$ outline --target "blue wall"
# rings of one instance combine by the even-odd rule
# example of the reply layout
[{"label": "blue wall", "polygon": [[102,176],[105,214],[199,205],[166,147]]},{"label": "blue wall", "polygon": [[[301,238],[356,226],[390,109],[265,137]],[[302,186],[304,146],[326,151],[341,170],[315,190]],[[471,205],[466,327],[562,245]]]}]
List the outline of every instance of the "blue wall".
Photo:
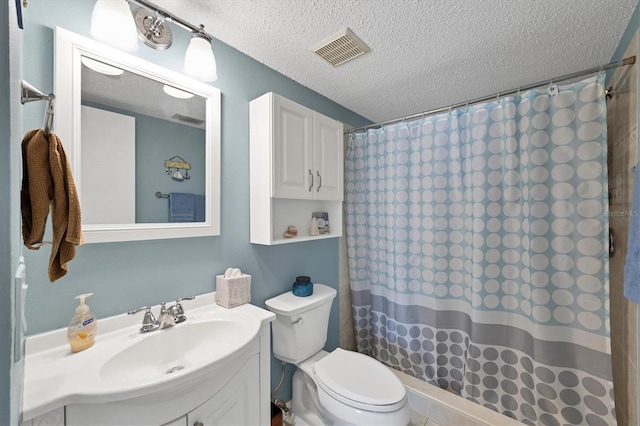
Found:
[{"label": "blue wall", "polygon": [[0,205],[0,425],[10,424],[10,407],[12,351],[12,298],[11,294],[12,282],[10,223],[10,203],[5,201],[10,199],[10,148],[11,144],[10,119],[9,82],[10,78],[9,61],[9,30],[8,21],[9,15],[7,2],[0,2],[0,183],[0,200],[4,200]]},{"label": "blue wall", "polygon": [[[217,59],[219,79],[212,84],[222,91],[222,139],[221,236],[158,241],[95,244],[80,246],[67,276],[52,284],[48,283],[46,270],[50,251],[46,248],[27,253],[30,286],[27,302],[27,318],[30,334],[37,333],[66,326],[74,311],[75,295],[90,291],[96,293],[89,303],[98,318],[122,313],[130,309],[214,290],[215,275],[233,265],[252,275],[252,302],[262,308],[266,299],[289,290],[296,275],[310,275],[315,282],[322,282],[338,288],[338,239],[333,239],[269,247],[250,245],[249,240],[249,129],[248,102],[271,90],[326,115],[355,126],[370,124],[367,120],[272,70],[227,45],[214,41],[214,51]],[[88,37],[93,1],[30,1],[25,24],[23,53],[24,77],[43,91],[53,88],[53,26],[59,26]],[[137,55],[164,67],[181,72],[183,57],[190,35],[180,28],[174,28],[174,43],[170,50],[163,52],[154,51],[141,45]],[[333,304],[327,349],[336,348],[339,342],[338,301]],[[42,126],[42,108],[24,109],[23,130]],[[279,363],[272,361],[272,384],[277,383],[280,371]],[[290,391],[290,374],[281,395],[287,397]],[[18,165],[12,165],[11,174],[19,174]]]},{"label": "blue wall", "polygon": [[[156,223],[168,221],[168,199],[164,198],[159,199],[155,197],[155,192],[159,191],[163,193],[178,192],[192,193],[201,195],[205,193],[205,130],[147,116],[136,115],[136,223]],[[180,182],[175,181],[165,173],[164,162],[177,154],[191,165],[192,169],[188,171],[191,178]],[[179,170],[184,175],[186,170]]]},{"label": "blue wall", "polygon": [[615,62],[621,60],[633,37],[637,31],[640,26],[640,4],[638,4],[631,17],[628,25],[615,51],[612,56],[611,62]]}]

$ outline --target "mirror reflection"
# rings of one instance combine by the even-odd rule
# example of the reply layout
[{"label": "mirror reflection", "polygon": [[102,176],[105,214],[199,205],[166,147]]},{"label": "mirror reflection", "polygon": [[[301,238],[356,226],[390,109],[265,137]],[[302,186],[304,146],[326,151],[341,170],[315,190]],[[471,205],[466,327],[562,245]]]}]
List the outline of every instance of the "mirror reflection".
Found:
[{"label": "mirror reflection", "polygon": [[206,154],[206,98],[198,95],[91,58],[85,55],[81,57],[81,189],[83,212],[83,223],[91,225],[115,224],[204,222],[206,215]]},{"label": "mirror reflection", "polygon": [[220,118],[221,94],[219,89],[56,26],[55,31],[55,72],[56,112],[54,126],[57,134],[66,145],[82,207],[82,229],[86,243],[93,243],[211,236],[220,235]]}]

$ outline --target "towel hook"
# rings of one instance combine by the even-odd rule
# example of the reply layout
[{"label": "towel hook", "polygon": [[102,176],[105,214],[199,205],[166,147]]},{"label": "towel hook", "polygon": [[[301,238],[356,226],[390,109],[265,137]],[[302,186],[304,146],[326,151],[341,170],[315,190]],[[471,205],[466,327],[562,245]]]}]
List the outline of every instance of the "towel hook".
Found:
[{"label": "towel hook", "polygon": [[54,108],[55,95],[53,93],[45,94],[24,80],[21,80],[21,103],[24,104],[29,102],[46,100],[48,103],[45,112],[45,116],[43,128],[45,135],[49,136],[53,126]]}]

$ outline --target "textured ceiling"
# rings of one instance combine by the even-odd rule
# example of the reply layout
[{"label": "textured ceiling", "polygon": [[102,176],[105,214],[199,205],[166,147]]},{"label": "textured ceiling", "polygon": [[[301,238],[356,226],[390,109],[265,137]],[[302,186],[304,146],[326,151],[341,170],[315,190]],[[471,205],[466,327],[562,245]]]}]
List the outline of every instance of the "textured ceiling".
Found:
[{"label": "textured ceiling", "polygon": [[[401,117],[514,88],[609,62],[639,0],[275,0],[157,0],[158,5],[195,24],[203,24],[214,37],[302,84],[375,122]],[[348,27],[371,48],[371,52],[335,68],[317,57],[309,48],[344,27]]]}]

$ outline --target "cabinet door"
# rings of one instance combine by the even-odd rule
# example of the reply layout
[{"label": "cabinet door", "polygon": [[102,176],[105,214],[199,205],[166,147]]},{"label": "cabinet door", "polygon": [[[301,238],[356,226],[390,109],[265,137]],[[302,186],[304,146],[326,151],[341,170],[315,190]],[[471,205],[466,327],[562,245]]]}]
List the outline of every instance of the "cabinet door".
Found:
[{"label": "cabinet door", "polygon": [[284,98],[274,95],[274,164],[273,173],[274,177],[273,196],[279,198],[313,199],[312,186],[313,182],[312,147],[312,126],[313,112],[306,108]]},{"label": "cabinet door", "polygon": [[313,172],[315,177],[314,198],[321,200],[326,200],[343,201],[343,171],[344,167],[343,134],[343,124],[314,111],[314,168]]},{"label": "cabinet door", "polygon": [[64,407],[59,408],[30,420],[20,423],[20,426],[63,426],[65,423]]},{"label": "cabinet door", "polygon": [[249,360],[238,374],[223,388],[211,398],[187,415],[188,421],[187,426],[211,426],[218,425],[233,426],[256,425],[260,424],[259,377],[259,357],[256,355]]}]

